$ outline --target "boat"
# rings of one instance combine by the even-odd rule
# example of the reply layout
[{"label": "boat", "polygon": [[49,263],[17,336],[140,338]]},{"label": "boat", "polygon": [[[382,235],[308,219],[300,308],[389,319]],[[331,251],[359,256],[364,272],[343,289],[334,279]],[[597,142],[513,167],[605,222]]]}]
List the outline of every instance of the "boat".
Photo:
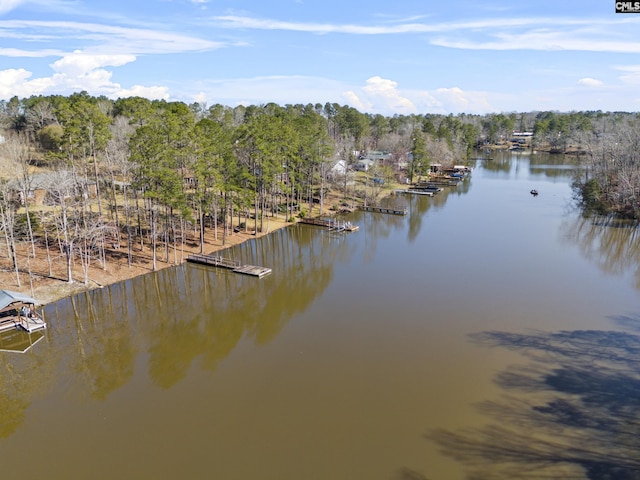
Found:
[{"label": "boat", "polygon": [[22,329],[28,332],[39,330],[46,328],[46,323],[40,315],[35,309],[35,305],[39,302],[31,297],[21,293],[5,290],[0,290],[0,331],[15,329]]}]

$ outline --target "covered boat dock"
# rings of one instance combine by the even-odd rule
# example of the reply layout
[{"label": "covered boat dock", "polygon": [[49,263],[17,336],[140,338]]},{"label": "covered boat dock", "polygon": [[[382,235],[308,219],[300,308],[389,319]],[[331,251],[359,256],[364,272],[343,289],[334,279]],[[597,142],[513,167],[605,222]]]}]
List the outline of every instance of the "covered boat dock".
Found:
[{"label": "covered boat dock", "polygon": [[22,293],[5,290],[0,290],[0,331],[18,328],[30,332],[46,328],[46,324],[42,318],[35,310],[35,306],[38,302],[33,298]]}]

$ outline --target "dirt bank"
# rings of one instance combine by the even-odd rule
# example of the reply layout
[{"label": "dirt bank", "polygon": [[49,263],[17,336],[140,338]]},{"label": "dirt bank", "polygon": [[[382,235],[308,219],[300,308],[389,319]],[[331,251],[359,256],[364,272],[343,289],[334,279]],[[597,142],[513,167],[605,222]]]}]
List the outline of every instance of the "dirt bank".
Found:
[{"label": "dirt bank", "polygon": [[[133,249],[131,266],[129,265],[126,239],[122,238],[119,245],[110,245],[106,252],[106,264],[95,261],[88,267],[86,284],[85,273],[78,259],[72,266],[72,283],[67,282],[67,268],[65,254],[58,249],[50,248],[48,253],[44,246],[37,246],[35,258],[30,254],[30,245],[21,244],[18,251],[19,281],[12,263],[6,254],[0,256],[0,289],[21,292],[34,297],[42,305],[51,303],[79,292],[102,287],[152,272],[153,268],[152,250],[146,244],[142,250],[138,243]],[[203,250],[206,255],[217,252],[252,239],[259,238],[281,228],[291,225],[283,216],[265,217],[263,225],[264,231],[255,233],[248,230],[236,231],[226,237],[223,245],[221,229],[217,237],[211,228],[206,231]],[[170,246],[167,259],[167,250],[159,246],[156,262],[156,270],[178,265],[184,262],[190,253],[200,253],[199,243],[193,238],[182,245]],[[336,214],[340,209],[343,199],[341,195],[334,194],[325,200],[323,208],[323,215]],[[392,193],[394,188],[390,186],[385,189],[385,195]],[[319,207],[314,207],[311,217],[319,214]],[[248,226],[253,227],[251,219]]]},{"label": "dirt bank", "polygon": [[[148,273],[153,270],[152,250],[146,246],[143,251],[138,244],[133,250],[132,264],[128,266],[128,258],[125,238],[119,246],[111,245],[106,252],[106,266],[99,262],[95,262],[89,266],[87,276],[88,280],[85,284],[85,273],[78,260],[72,267],[73,283],[68,283],[66,261],[64,254],[58,250],[50,249],[49,254],[43,246],[36,247],[36,259],[27,254],[29,250],[24,244],[19,251],[19,282],[12,264],[5,255],[0,260],[0,289],[16,291],[31,295],[44,305],[74,294],[78,292],[102,287]],[[258,238],[290,224],[282,218],[272,217],[265,221],[265,230],[256,234],[246,231],[235,232],[227,236],[223,245],[221,231],[216,239],[213,231],[206,231],[204,246],[204,253],[209,254],[225,249],[248,240]],[[169,249],[169,259],[164,250],[158,252],[156,264],[157,270],[177,265],[184,262],[190,253],[200,253],[200,247],[194,242],[186,242],[184,246],[180,245]],[[28,275],[29,269],[33,275]]]}]

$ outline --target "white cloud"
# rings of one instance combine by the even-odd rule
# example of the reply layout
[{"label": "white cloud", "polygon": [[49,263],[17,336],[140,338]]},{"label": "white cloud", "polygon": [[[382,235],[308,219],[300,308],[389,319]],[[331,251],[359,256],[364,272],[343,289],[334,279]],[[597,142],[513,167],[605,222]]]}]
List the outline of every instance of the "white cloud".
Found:
[{"label": "white cloud", "polygon": [[615,69],[626,73],[618,78],[624,83],[630,85],[640,85],[640,65],[628,65],[626,66],[621,66],[615,67]]},{"label": "white cloud", "polygon": [[346,104],[357,110],[361,112],[371,112],[373,108],[373,105],[365,100],[361,99],[354,91],[349,90],[344,92],[342,96],[346,102]]},{"label": "white cloud", "polygon": [[101,55],[89,54],[79,51],[75,51],[71,54],[67,55],[50,65],[55,72],[61,73],[67,76],[80,76],[88,74],[98,68],[109,66],[113,66],[118,67],[135,61],[136,57],[132,55]]},{"label": "white cloud", "polygon": [[640,53],[640,43],[635,39],[614,39],[605,35],[595,36],[587,32],[573,31],[534,30],[520,33],[497,32],[489,35],[490,40],[482,40],[477,37],[449,39],[445,37],[434,39],[431,43],[437,46],[460,49],[477,50],[499,50],[503,51],[512,50],[567,51],[609,52],[626,53]]},{"label": "white cloud", "polygon": [[0,14],[8,13],[10,11],[16,8],[22,4],[27,2],[29,0],[0,0]]},{"label": "white cloud", "polygon": [[15,57],[34,58],[38,58],[52,56],[63,56],[64,52],[59,50],[47,49],[36,51],[31,51],[19,49],[11,48],[0,48],[0,57]]},{"label": "white cloud", "polygon": [[223,42],[216,42],[188,35],[166,31],[115,26],[93,23],[87,23],[68,21],[41,21],[7,20],[0,22],[0,38],[13,38],[20,36],[22,40],[42,42],[46,40],[57,41],[69,40],[76,44],[80,42],[86,44],[84,51],[96,54],[111,54],[116,51],[120,54],[162,54],[209,51],[230,46]]},{"label": "white cloud", "polygon": [[297,76],[273,76],[271,77],[239,78],[198,83],[189,98],[210,104],[218,103],[229,106],[246,105],[257,105],[270,101],[281,105],[334,102],[351,106],[361,112],[386,115],[421,113],[484,113],[496,111],[488,99],[487,92],[472,92],[464,91],[459,88],[443,88],[431,91],[402,89],[396,81],[378,76],[370,77],[361,85],[348,84],[325,78]]},{"label": "white cloud", "polygon": [[31,73],[24,69],[9,69],[7,70],[0,71],[0,98],[9,98],[14,95],[22,96],[18,90],[14,90],[15,86],[24,85],[31,76]]},{"label": "white cloud", "polygon": [[51,76],[31,79],[33,73],[23,69],[11,69],[0,71],[0,98],[9,98],[14,95],[25,97],[40,94],[69,94],[79,91],[86,91],[93,95],[104,95],[112,98],[125,97],[135,95],[150,98],[169,98],[168,88],[164,86],[146,86],[136,85],[130,88],[124,88],[118,83],[112,81],[113,72],[102,67],[118,67],[137,60],[134,55],[92,55],[77,51],[56,61],[50,65],[54,72]]},{"label": "white cloud", "polygon": [[[91,23],[63,21],[0,20],[0,42],[17,39],[25,43],[23,47],[0,47],[0,56],[20,58],[59,57],[49,65],[53,75],[32,79],[33,73],[23,68],[0,71],[0,99],[17,95],[26,97],[35,94],[69,94],[83,89],[92,94],[114,97],[132,94],[153,98],[168,98],[168,88],[164,86],[136,86],[125,88],[112,80],[113,72],[107,67],[120,67],[136,61],[137,55],[154,54],[160,55],[210,51],[230,44],[202,39],[191,35],[155,29],[133,28]],[[48,46],[55,43],[60,46],[68,43],[84,45],[83,49],[70,53],[59,49],[45,48],[26,50],[35,46]],[[68,7],[66,0],[51,0],[51,6]],[[25,2],[11,2],[13,7],[23,3],[38,4],[47,0],[25,0]],[[10,8],[9,2],[1,0],[0,8]]]},{"label": "white cloud", "polygon": [[77,10],[77,4],[75,9],[69,7],[73,7],[73,2],[62,0],[0,0],[0,15],[14,10],[24,5],[35,5],[40,11],[45,10],[49,11],[53,10],[64,11],[71,11]]},{"label": "white cloud", "polygon": [[408,114],[417,112],[415,104],[407,98],[401,95],[397,88],[397,82],[376,76],[368,79],[366,85],[363,89],[364,93],[369,97],[375,109],[376,103],[381,104],[382,108],[376,108],[376,109],[389,110],[401,114]]},{"label": "white cloud", "polygon": [[204,92],[200,92],[198,93],[192,97],[195,102],[200,103],[206,103],[207,101],[207,97],[205,93]]},{"label": "white cloud", "polygon": [[429,40],[433,45],[451,48],[475,50],[560,50],[631,53],[640,53],[640,43],[637,39],[637,30],[640,25],[640,19],[633,18],[616,21],[608,19],[580,19],[541,17],[533,18],[492,18],[461,22],[431,23],[400,23],[373,25],[341,24],[303,22],[290,22],[270,19],[228,15],[212,17],[215,22],[227,28],[266,30],[275,30],[321,34],[340,33],[344,34],[363,35],[420,34],[438,33],[442,36]]},{"label": "white cloud", "polygon": [[128,89],[120,89],[114,92],[111,97],[112,98],[137,96],[150,99],[160,99],[169,100],[170,96],[168,88],[163,86],[153,86],[149,87],[136,85]]},{"label": "white cloud", "polygon": [[583,86],[592,87],[600,87],[604,85],[605,84],[601,81],[593,78],[586,77],[579,80],[578,79],[578,84]]},{"label": "white cloud", "polygon": [[[421,113],[487,113],[497,110],[491,105],[485,92],[468,92],[456,87],[432,90],[406,90],[399,88],[398,82],[377,76],[367,79],[363,85],[347,85],[337,81],[315,77],[291,76],[275,76],[238,79],[230,79],[197,83],[193,94],[184,94],[183,100],[232,106],[241,105],[257,105],[268,102],[282,104],[297,104],[336,102],[349,105],[361,112],[386,115]],[[14,95],[26,97],[36,94],[69,94],[83,90],[93,95],[104,95],[110,98],[138,96],[154,99],[170,99],[169,87],[136,85],[127,89],[112,80],[112,72],[102,67],[125,64],[129,58],[94,56],[75,53],[56,63],[57,71],[50,77],[32,79],[32,73],[22,69],[0,71],[0,98],[9,98]]]},{"label": "white cloud", "polygon": [[227,15],[213,17],[213,20],[228,28],[293,31],[323,34],[334,33],[341,33],[361,35],[380,35],[443,32],[447,32],[467,30],[471,31],[486,30],[492,31],[499,28],[521,28],[527,26],[546,25],[544,26],[556,25],[564,27],[568,25],[592,25],[593,21],[582,21],[573,19],[543,18],[494,18],[460,22],[426,23],[418,23],[414,21],[420,17],[414,17],[408,21],[371,25],[317,23],[307,22],[290,22],[265,18],[256,18],[245,16]]},{"label": "white cloud", "polygon": [[439,88],[432,93],[433,97],[443,106],[443,112],[462,113],[485,113],[495,111],[491,106],[487,98],[485,93],[477,92],[466,92],[457,87],[450,88]]},{"label": "white cloud", "polygon": [[345,92],[343,96],[348,104],[361,111],[371,113],[379,113],[383,115],[425,113],[487,113],[495,110],[490,103],[485,92],[467,92],[457,87],[447,88],[439,88],[433,91],[425,90],[403,90],[398,88],[398,82],[376,76],[368,79],[364,87]]}]

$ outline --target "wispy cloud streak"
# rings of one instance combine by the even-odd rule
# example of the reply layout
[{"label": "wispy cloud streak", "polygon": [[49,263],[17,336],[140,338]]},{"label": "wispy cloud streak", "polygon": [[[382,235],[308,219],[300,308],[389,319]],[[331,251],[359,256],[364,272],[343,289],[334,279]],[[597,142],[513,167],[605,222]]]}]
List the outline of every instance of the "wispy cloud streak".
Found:
[{"label": "wispy cloud streak", "polygon": [[213,41],[178,33],[157,30],[133,28],[92,23],[87,23],[68,21],[41,21],[7,20],[0,22],[0,38],[15,38],[18,32],[22,39],[38,42],[40,44],[55,40],[68,39],[80,40],[86,43],[84,50],[99,53],[113,52],[116,48],[120,53],[135,54],[159,54],[215,50],[229,45],[225,43]]},{"label": "wispy cloud streak", "polygon": [[[232,29],[263,30],[275,30],[321,34],[380,35],[421,34],[442,34],[428,41],[433,45],[451,48],[477,50],[568,50],[602,52],[637,53],[640,49],[637,32],[640,27],[640,19],[624,19],[620,20],[584,18],[580,19],[554,18],[539,17],[535,18],[491,18],[460,22],[430,23],[399,23],[375,25],[367,25],[291,22],[277,20],[228,15],[213,17],[213,21],[219,26]],[[455,34],[450,39],[446,34]]]}]

